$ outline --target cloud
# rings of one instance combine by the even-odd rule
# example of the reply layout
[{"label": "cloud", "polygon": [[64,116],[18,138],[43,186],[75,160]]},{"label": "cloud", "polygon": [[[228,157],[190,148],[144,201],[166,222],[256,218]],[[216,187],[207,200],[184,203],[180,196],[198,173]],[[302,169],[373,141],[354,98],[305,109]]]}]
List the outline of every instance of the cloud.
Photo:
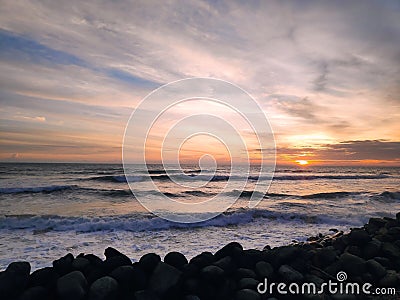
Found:
[{"label": "cloud", "polygon": [[[250,92],[262,105],[268,115],[281,147],[290,146],[290,135],[323,135],[338,143],[344,140],[398,140],[400,129],[398,121],[400,74],[400,5],[397,0],[377,1],[373,0],[344,2],[340,1],[234,1],[169,1],[161,5],[155,1],[83,1],[57,2],[24,0],[3,2],[0,23],[0,67],[1,105],[0,117],[6,131],[16,129],[30,137],[38,127],[29,128],[25,123],[34,123],[43,130],[53,130],[49,126],[57,126],[57,130],[68,135],[80,124],[82,135],[90,136],[105,132],[104,139],[113,131],[123,132],[125,118],[138,102],[156,87],[174,80],[195,76],[212,76],[233,82]],[[19,112],[19,116],[46,118],[46,122],[24,119],[18,124],[9,118]]]},{"label": "cloud", "polygon": [[366,161],[370,160],[375,161],[385,161],[394,163],[398,163],[400,160],[400,142],[396,141],[374,140],[358,140],[354,141],[343,141],[338,143],[326,144],[322,144],[317,147],[285,148],[278,148],[277,151],[278,155],[283,156],[291,157],[291,159],[299,158],[300,156],[310,160],[322,161],[339,161],[343,162],[350,161]]}]

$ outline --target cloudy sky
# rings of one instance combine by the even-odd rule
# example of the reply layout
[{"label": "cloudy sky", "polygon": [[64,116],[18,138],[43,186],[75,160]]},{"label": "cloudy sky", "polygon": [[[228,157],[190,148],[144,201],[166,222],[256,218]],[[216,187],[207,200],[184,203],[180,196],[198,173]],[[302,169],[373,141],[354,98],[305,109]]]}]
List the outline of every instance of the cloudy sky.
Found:
[{"label": "cloudy sky", "polygon": [[1,1],[0,14],[0,83],[1,161],[67,161],[120,162],[122,142],[125,126],[133,110],[148,93],[166,83],[188,77],[214,77],[234,83],[249,92],[259,103],[267,115],[275,135],[279,163],[292,163],[298,159],[327,164],[400,164],[400,4],[399,0],[331,1],[94,1],[11,1]]}]

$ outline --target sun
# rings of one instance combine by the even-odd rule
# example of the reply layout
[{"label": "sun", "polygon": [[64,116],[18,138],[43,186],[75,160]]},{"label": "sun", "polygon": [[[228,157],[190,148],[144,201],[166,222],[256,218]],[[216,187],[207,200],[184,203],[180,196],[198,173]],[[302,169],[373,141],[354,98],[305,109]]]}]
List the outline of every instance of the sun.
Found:
[{"label": "sun", "polygon": [[310,163],[306,160],[296,160],[295,162],[300,165],[305,166],[303,165],[307,165]]}]

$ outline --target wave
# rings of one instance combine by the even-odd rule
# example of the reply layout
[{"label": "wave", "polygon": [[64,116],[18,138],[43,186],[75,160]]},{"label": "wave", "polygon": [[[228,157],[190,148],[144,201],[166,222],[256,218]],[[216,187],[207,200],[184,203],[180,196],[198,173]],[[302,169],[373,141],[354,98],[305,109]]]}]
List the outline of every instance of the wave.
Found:
[{"label": "wave", "polygon": [[376,175],[309,175],[299,176],[301,175],[293,176],[290,175],[286,176],[274,176],[273,180],[308,180],[329,179],[339,180],[360,179],[382,179],[390,177],[390,176],[383,174],[378,174]]},{"label": "wave", "polygon": [[[252,181],[263,180],[270,180],[272,177],[265,176],[261,177],[257,176],[248,176],[248,177],[233,175],[215,175],[211,177],[206,175],[199,175],[195,172],[191,172],[187,175],[182,175],[170,176],[166,174],[154,173],[150,175],[150,179],[157,181],[165,181],[173,179],[188,181],[191,180],[201,180],[215,182],[233,180],[248,180]],[[379,174],[375,175],[290,175],[274,176],[272,180],[278,180],[280,181],[285,180],[289,181],[306,180],[321,180],[325,179],[340,180],[352,180],[375,179],[380,179],[389,178],[390,176],[386,174]],[[149,176],[141,175],[123,176],[125,175],[114,175],[112,176],[109,175],[105,176],[99,176],[84,178],[81,180],[90,180],[114,182],[118,183],[135,182],[143,181],[149,178]]]},{"label": "wave", "polygon": [[31,187],[27,187],[13,188],[15,187],[9,188],[0,188],[0,194],[8,194],[29,193],[50,193],[58,191],[67,190],[73,189],[78,187],[75,185],[53,185],[49,186]]},{"label": "wave", "polygon": [[385,191],[381,193],[373,196],[372,195],[372,200],[374,200],[382,202],[395,202],[400,201],[400,192],[395,192]]},{"label": "wave", "polygon": [[173,228],[182,229],[202,227],[216,227],[235,226],[252,222],[266,222],[270,221],[287,222],[299,222],[313,224],[328,224],[333,226],[346,225],[362,225],[366,216],[356,216],[351,219],[347,216],[337,217],[331,215],[317,214],[311,215],[300,213],[281,212],[257,209],[246,209],[240,208],[233,210],[229,210],[214,218],[209,220],[197,223],[177,223],[171,222],[147,213],[139,213],[116,216],[82,217],[69,217],[50,215],[37,216],[31,215],[12,215],[0,216],[0,230],[31,230],[35,233],[54,231],[73,231],[81,233],[89,232],[110,231],[130,231],[134,232],[166,230]]}]

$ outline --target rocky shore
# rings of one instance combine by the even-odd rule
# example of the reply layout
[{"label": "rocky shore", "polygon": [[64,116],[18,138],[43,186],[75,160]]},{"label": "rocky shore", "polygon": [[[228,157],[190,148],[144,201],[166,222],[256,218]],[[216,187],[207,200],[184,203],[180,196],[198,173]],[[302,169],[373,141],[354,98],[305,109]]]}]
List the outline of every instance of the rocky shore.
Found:
[{"label": "rocky shore", "polygon": [[[13,262],[0,275],[0,299],[40,300],[47,299],[79,300],[83,299],[182,300],[232,299],[238,300],[287,299],[400,299],[400,212],[393,218],[371,218],[368,223],[361,228],[355,228],[346,234],[333,230],[332,235],[310,237],[307,242],[295,242],[291,245],[273,248],[267,246],[262,250],[249,249],[245,251],[240,244],[233,242],[220,249],[216,253],[204,252],[189,260],[180,252],[170,252],[163,259],[155,253],[146,254],[133,264],[129,257],[110,247],[105,250],[105,261],[92,254],[80,254],[76,257],[69,254],[53,262],[53,266],[37,270],[31,273],[31,268],[29,262]],[[326,285],[322,294],[316,294],[310,290],[306,293],[294,294],[290,291],[283,295],[277,288],[279,282],[296,291],[296,286],[315,285],[318,291],[329,281],[339,284],[349,283],[362,285],[366,283],[370,283],[368,295],[362,291],[350,293],[330,293]],[[277,283],[274,290],[267,289],[266,284]],[[386,295],[376,295],[377,288]],[[260,292],[260,287],[266,290],[265,294]],[[395,290],[395,295],[389,295]]]}]

